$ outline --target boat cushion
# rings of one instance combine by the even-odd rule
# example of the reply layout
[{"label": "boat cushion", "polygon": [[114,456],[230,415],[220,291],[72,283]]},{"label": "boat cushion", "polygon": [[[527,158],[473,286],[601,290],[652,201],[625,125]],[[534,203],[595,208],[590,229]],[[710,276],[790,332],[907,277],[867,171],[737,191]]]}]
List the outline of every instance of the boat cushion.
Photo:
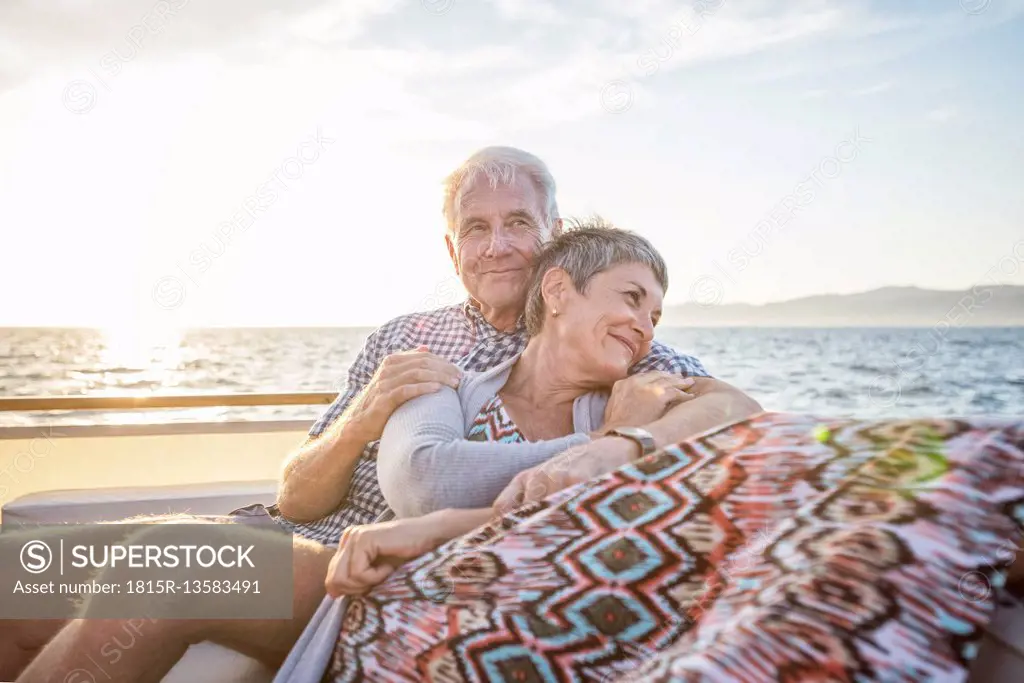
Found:
[{"label": "boat cushion", "polygon": [[119,520],[145,515],[181,514],[224,515],[237,508],[254,503],[271,504],[275,498],[277,482],[273,480],[257,481],[236,481],[150,487],[122,487],[50,491],[28,494],[5,504],[2,509],[2,524],[28,525],[82,523]]},{"label": "boat cushion", "polygon": [[276,675],[274,671],[255,660],[226,648],[210,643],[202,643],[190,647],[184,656],[166,676],[162,679],[162,683],[270,683]]}]

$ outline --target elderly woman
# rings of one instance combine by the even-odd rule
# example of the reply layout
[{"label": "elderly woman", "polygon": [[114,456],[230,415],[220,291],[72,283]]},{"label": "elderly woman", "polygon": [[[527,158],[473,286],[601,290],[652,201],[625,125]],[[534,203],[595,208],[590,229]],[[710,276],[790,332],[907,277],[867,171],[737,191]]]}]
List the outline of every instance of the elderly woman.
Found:
[{"label": "elderly woman", "polygon": [[[400,517],[416,517],[447,508],[489,508],[518,473],[545,462],[554,455],[609,433],[636,440],[636,455],[644,454],[644,438],[635,427],[659,419],[670,408],[693,397],[685,392],[694,380],[669,373],[651,372],[627,379],[629,368],[646,355],[651,345],[668,283],[666,266],[658,252],[641,236],[600,224],[585,224],[556,238],[538,255],[526,302],[525,321],[530,338],[523,353],[486,372],[466,375],[457,390],[446,387],[406,403],[392,415],[383,433],[378,458],[378,480],[390,508]],[[643,393],[650,403],[631,406],[630,424],[602,425],[610,389],[619,381],[645,382],[653,391]]]},{"label": "elderly woman", "polygon": [[[343,533],[327,584],[333,594],[357,591],[386,577],[387,565],[368,566],[376,533],[391,538],[404,533],[410,545],[401,553],[410,557],[475,528],[495,515],[492,505],[518,473],[546,462],[597,436],[616,435],[636,441],[636,458],[650,453],[636,425],[603,425],[610,387],[627,378],[629,368],[647,354],[659,319],[669,277],[663,259],[647,240],[634,233],[603,225],[583,225],[556,238],[538,255],[526,305],[526,324],[531,337],[523,353],[487,372],[465,376],[457,390],[447,387],[408,402],[393,414],[383,432],[378,459],[378,478],[387,502],[398,517],[414,518],[398,523],[354,527]],[[639,425],[650,422],[692,396],[684,392],[693,380],[654,371],[627,381],[650,382],[649,405],[634,406],[631,415]]]}]

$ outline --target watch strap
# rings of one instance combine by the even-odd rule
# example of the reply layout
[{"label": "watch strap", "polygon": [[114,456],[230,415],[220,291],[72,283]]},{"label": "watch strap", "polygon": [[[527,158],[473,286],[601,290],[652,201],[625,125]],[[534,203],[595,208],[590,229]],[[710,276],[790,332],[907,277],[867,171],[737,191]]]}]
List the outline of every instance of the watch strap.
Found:
[{"label": "watch strap", "polygon": [[652,434],[646,430],[634,427],[621,427],[610,429],[605,432],[608,435],[614,435],[629,439],[640,446],[640,454],[633,460],[638,460],[658,450]]}]

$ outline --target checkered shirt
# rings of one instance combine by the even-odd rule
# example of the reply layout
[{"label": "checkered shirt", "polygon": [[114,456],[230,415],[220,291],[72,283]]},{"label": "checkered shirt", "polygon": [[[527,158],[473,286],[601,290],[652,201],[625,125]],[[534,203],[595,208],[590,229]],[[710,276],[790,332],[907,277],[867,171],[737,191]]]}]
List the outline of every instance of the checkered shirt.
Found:
[{"label": "checkered shirt", "polygon": [[[521,353],[528,339],[522,317],[512,332],[501,332],[487,322],[478,308],[468,301],[431,311],[405,315],[392,320],[372,333],[349,369],[346,388],[310,429],[310,438],[317,438],[344,412],[351,401],[367,386],[382,360],[388,355],[425,345],[433,353],[449,360],[465,371],[483,372]],[[388,509],[377,480],[376,457],[379,441],[373,441],[365,447],[353,472],[347,496],[336,510],[320,520],[308,523],[293,523],[283,518],[275,505],[267,509],[277,521],[301,536],[329,545],[337,544],[344,527],[372,522]],[[649,353],[631,369],[630,373],[658,370],[689,376],[705,377],[709,375],[699,360],[655,341]]]}]

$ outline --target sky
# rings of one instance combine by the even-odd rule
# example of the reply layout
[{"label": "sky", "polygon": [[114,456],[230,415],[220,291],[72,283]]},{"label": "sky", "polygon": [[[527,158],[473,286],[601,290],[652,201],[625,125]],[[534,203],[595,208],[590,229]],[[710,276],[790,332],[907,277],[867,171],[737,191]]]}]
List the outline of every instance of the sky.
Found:
[{"label": "sky", "polygon": [[989,280],[1024,285],[1024,0],[702,0],[698,2],[582,0],[266,0],[67,1],[5,0],[0,12],[0,324],[152,328],[216,325],[374,325],[405,312],[453,303],[463,296],[444,247],[441,180],[475,149],[492,144],[520,146],[545,160],[556,178],[562,215],[596,214],[650,238],[669,263],[671,283],[665,303],[762,303],[821,293],[851,293],[894,284],[958,290]]}]

